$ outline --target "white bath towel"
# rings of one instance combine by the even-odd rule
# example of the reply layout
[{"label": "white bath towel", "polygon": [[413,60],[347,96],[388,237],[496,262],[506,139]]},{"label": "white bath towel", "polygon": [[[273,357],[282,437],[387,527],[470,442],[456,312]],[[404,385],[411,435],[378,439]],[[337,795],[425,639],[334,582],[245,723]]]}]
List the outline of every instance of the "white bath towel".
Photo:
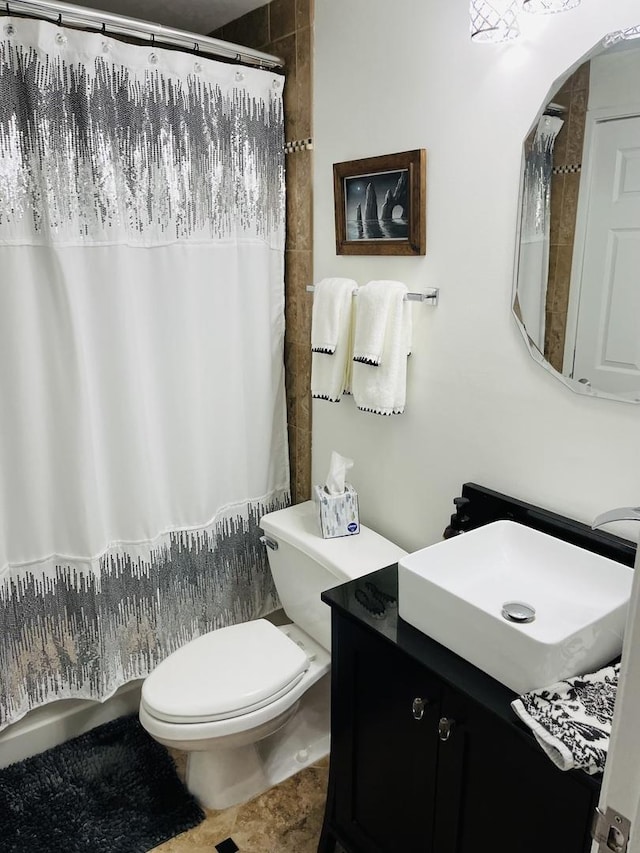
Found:
[{"label": "white bath towel", "polygon": [[373,365],[379,365],[381,361],[386,338],[388,321],[392,307],[392,303],[404,298],[408,288],[399,281],[378,280],[369,282],[358,290],[356,312],[356,319],[353,350],[353,361]]},{"label": "white bath towel", "polygon": [[350,279],[340,278],[326,278],[315,284],[313,304],[311,339],[312,353],[334,354],[345,322],[350,319],[352,307],[352,294],[357,288],[356,282]]},{"label": "white bath towel", "polygon": [[[405,410],[406,393],[407,358],[411,344],[411,304],[404,299],[407,289],[401,282],[370,282],[358,291],[355,310],[354,355],[352,370],[352,391],[355,403],[361,410],[383,415],[401,414]],[[377,327],[371,336],[365,326],[372,322]]]},{"label": "white bath towel", "polygon": [[315,286],[312,320],[312,358],[311,389],[312,397],[338,403],[345,388],[351,355],[351,333],[353,309],[353,294],[357,287],[356,282],[349,279],[332,278],[323,280]]}]

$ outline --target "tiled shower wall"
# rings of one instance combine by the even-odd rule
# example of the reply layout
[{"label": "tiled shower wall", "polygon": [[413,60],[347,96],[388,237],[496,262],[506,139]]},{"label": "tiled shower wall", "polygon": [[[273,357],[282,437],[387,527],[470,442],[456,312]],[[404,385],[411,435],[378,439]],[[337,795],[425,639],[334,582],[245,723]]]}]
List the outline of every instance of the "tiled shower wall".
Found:
[{"label": "tiled shower wall", "polygon": [[[292,500],[296,503],[309,499],[311,486],[310,334],[312,297],[304,288],[313,282],[312,255],[312,150],[303,146],[294,146],[297,150],[286,155],[287,227],[285,263],[286,324],[285,352],[289,445]],[[274,0],[267,4],[225,25],[210,35],[218,38],[257,49],[284,58],[286,80],[284,89],[285,135],[287,143],[305,143],[313,138],[311,128],[313,0]]]},{"label": "tiled shower wall", "polygon": [[561,105],[566,109],[562,116],[564,123],[556,139],[553,156],[554,173],[552,178],[551,191],[549,273],[547,292],[545,334],[545,355],[550,364],[559,372],[563,372],[563,363],[575,229],[589,87],[589,62],[580,66],[552,99],[553,103]]}]

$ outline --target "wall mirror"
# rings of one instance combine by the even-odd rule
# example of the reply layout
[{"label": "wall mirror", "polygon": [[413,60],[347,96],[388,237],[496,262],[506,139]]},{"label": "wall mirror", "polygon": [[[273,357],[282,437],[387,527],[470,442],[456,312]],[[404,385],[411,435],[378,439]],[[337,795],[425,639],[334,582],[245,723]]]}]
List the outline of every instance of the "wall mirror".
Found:
[{"label": "wall mirror", "polygon": [[[556,82],[541,109],[524,144],[513,311],[532,356],[576,392],[630,402],[640,402],[640,86],[640,39],[612,33]],[[640,27],[633,27],[626,35],[640,34]]]}]

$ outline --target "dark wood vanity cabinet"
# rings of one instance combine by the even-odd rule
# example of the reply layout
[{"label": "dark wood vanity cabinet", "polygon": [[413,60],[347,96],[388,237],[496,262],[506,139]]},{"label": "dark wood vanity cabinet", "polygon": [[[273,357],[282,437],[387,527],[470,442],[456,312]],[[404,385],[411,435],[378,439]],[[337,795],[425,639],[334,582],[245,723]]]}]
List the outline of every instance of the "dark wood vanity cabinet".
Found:
[{"label": "dark wood vanity cabinet", "polygon": [[[356,601],[357,581],[323,594],[332,609],[332,745],[327,811],[318,853],[330,853],[338,844],[348,853],[512,853],[585,853],[590,850],[589,825],[598,797],[599,781],[579,771],[566,773],[557,769],[514,715],[509,704],[515,694],[399,619],[392,608],[383,619],[374,620]],[[382,585],[393,581],[395,568],[369,575]]]},{"label": "dark wood vanity cabinet", "polygon": [[410,659],[397,654],[391,646],[372,637],[354,624],[337,616],[336,641],[340,651],[336,662],[332,689],[338,701],[332,703],[332,759],[336,764],[335,792],[335,821],[346,829],[360,851],[396,851],[430,849],[428,841],[432,833],[436,800],[436,777],[430,770],[438,765],[438,739],[432,736],[438,728],[441,684],[424,669]]}]

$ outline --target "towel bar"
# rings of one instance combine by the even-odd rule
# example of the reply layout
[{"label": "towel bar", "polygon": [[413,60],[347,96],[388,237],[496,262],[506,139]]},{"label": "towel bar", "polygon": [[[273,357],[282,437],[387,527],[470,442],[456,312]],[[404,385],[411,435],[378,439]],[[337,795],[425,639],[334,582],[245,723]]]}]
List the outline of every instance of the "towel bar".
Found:
[{"label": "towel bar", "polygon": [[[429,288],[424,292],[408,292],[405,296],[405,300],[408,301],[425,302],[435,307],[438,303],[439,295],[439,288]],[[306,292],[314,292],[316,286],[312,285],[306,285]],[[357,295],[357,291],[354,291],[354,295]]]}]

